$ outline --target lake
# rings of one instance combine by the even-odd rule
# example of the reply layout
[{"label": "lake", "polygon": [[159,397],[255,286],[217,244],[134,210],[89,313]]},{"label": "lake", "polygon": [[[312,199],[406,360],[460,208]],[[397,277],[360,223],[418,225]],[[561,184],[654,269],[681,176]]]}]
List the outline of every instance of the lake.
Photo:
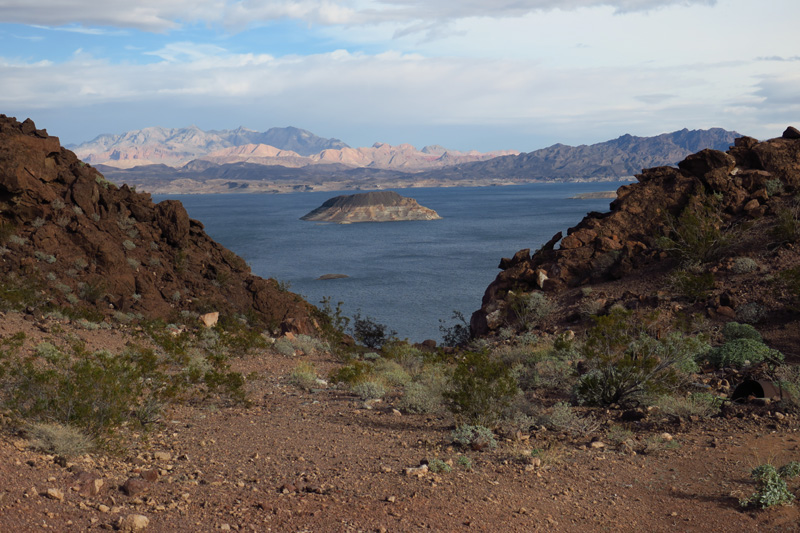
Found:
[{"label": "lake", "polygon": [[[359,191],[297,193],[293,194],[153,195],[155,202],[168,198],[181,200],[191,217],[201,221],[210,236],[245,259],[257,276],[277,278],[316,306],[326,296],[334,303],[341,301],[348,317],[358,312],[390,327],[401,337],[417,343],[425,339],[440,340],[439,318],[452,325],[451,314],[456,309],[468,317],[480,307],[483,293],[499,272],[498,265],[502,257],[510,257],[522,248],[537,249],[555,234],[577,224],[588,211],[608,211],[609,199],[574,200],[568,198],[578,193],[613,190],[628,182],[605,182],[597,183],[554,183],[496,187],[398,189],[397,193],[414,198],[422,205],[437,211],[443,220],[348,224],[323,224],[298,220],[331,197]],[[318,280],[324,274],[345,274],[347,278]]]}]

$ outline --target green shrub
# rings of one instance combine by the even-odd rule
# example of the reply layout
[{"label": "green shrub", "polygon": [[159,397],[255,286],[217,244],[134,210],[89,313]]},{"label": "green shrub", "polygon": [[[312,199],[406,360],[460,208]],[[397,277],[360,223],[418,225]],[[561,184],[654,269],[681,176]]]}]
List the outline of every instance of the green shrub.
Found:
[{"label": "green shrub", "polygon": [[386,390],[383,384],[377,381],[367,380],[355,383],[351,388],[351,391],[362,399],[364,400],[381,399],[386,395]]},{"label": "green shrub", "polygon": [[129,251],[130,251],[136,248],[136,244],[129,240],[124,240],[122,244],[125,249]]},{"label": "green shrub", "polygon": [[470,341],[471,335],[470,325],[465,318],[462,312],[454,310],[452,314],[452,318],[456,323],[448,327],[442,319],[439,320],[439,330],[442,335],[442,344],[449,347],[464,346]]},{"label": "green shrub", "polygon": [[742,368],[742,367],[759,363],[763,361],[780,362],[784,359],[783,354],[776,350],[771,349],[763,343],[751,338],[736,338],[726,342],[722,345],[709,351],[705,357],[711,364],[719,368],[728,367]]},{"label": "green shrub", "polygon": [[658,339],[650,336],[641,321],[633,318],[630,311],[612,313],[603,317],[595,317],[595,326],[588,332],[580,350],[590,368],[589,372],[580,377],[574,391],[579,404],[602,405],[619,404],[672,390],[684,381],[686,373],[695,371],[697,367],[694,358],[708,350],[708,345],[702,337],[685,336],[677,331]]},{"label": "green shrub", "polygon": [[41,451],[69,458],[89,452],[94,445],[92,439],[82,431],[71,426],[54,423],[33,423],[27,431],[32,447]]},{"label": "green shrub", "polygon": [[542,424],[552,430],[567,433],[575,437],[583,437],[597,430],[599,426],[598,422],[592,417],[581,417],[576,414],[571,406],[565,402],[558,402],[553,407],[550,413],[542,418]]},{"label": "green shrub", "polygon": [[775,240],[774,245],[792,244],[800,241],[800,206],[795,204],[789,207],[784,207],[777,210],[776,217],[776,221],[771,230],[771,235]]},{"label": "green shrub", "polygon": [[453,470],[450,465],[438,458],[434,458],[428,462],[428,470],[433,473],[449,473]]},{"label": "green shrub", "polygon": [[665,234],[657,240],[657,245],[685,264],[702,263],[713,261],[722,257],[730,245],[732,240],[731,234],[722,228],[722,222],[720,202],[713,196],[708,196],[699,194],[694,197],[677,218],[669,214],[665,219]]},{"label": "green shrub", "polygon": [[697,392],[684,396],[663,395],[656,400],[655,404],[663,414],[674,416],[685,419],[691,416],[697,416],[703,418],[711,416],[719,412],[722,403],[721,399],[709,393]]},{"label": "green shrub", "polygon": [[299,363],[291,372],[289,378],[289,382],[299,388],[305,390],[310,391],[318,386],[317,381],[317,376],[315,368],[313,364],[304,361]]},{"label": "green shrub", "polygon": [[757,507],[763,509],[777,505],[788,505],[795,499],[794,495],[789,491],[785,481],[778,470],[773,465],[767,464],[762,464],[752,470],[751,477],[755,480],[757,489],[749,498],[740,501],[741,507]]},{"label": "green shrub", "polygon": [[746,274],[757,270],[759,266],[758,262],[751,258],[747,257],[736,257],[731,265],[731,271],[737,274]]},{"label": "green shrub", "polygon": [[724,325],[722,332],[726,341],[731,341],[737,339],[751,339],[758,342],[762,342],[762,337],[758,331],[751,325],[747,324],[742,324],[735,322],[729,322]]},{"label": "green shrub", "polygon": [[515,377],[509,367],[491,357],[487,352],[465,352],[453,371],[451,388],[444,392],[444,398],[450,411],[455,415],[457,422],[462,423],[490,426],[499,420],[502,412],[510,406],[512,399],[519,393]]},{"label": "green shrub", "polygon": [[370,317],[361,317],[360,313],[356,313],[353,318],[353,325],[352,329],[353,337],[363,345],[373,349],[378,349],[395,337],[397,333],[393,330],[389,330],[387,326],[376,321]]},{"label": "green shrub", "polygon": [[791,461],[779,469],[778,473],[782,478],[786,479],[790,479],[796,477],[800,474],[800,462],[796,461]]},{"label": "green shrub", "polygon": [[411,382],[405,385],[403,396],[401,397],[398,405],[401,410],[412,413],[438,413],[444,408],[443,392],[446,386],[446,378],[442,373],[432,370],[420,376],[418,381]]},{"label": "green shrub", "polygon": [[682,296],[692,302],[702,301],[708,297],[709,292],[713,290],[715,285],[715,281],[713,273],[709,272],[703,272],[697,273],[686,270],[679,270],[670,275],[670,282],[674,290]]},{"label": "green shrub", "polygon": [[775,196],[780,196],[784,191],[784,187],[783,182],[779,179],[770,179],[765,182],[765,188],[767,193],[770,197]]},{"label": "green shrub", "polygon": [[510,298],[508,307],[509,321],[524,330],[529,330],[534,328],[540,324],[542,320],[552,312],[553,305],[544,293],[536,291],[529,294],[509,294]]},{"label": "green shrub", "polygon": [[477,425],[460,425],[451,434],[451,439],[453,443],[464,447],[468,447],[477,450],[481,450],[487,448],[493,449],[497,446],[497,442],[492,431],[485,426]]},{"label": "green shrub", "polygon": [[382,381],[386,382],[389,386],[403,386],[411,381],[411,377],[400,364],[394,361],[383,359],[379,359],[374,363],[373,370],[373,374],[380,377]]},{"label": "green shrub", "polygon": [[766,309],[760,304],[756,302],[750,302],[739,306],[736,310],[736,315],[742,322],[749,323],[757,323],[761,321],[766,314]]},{"label": "green shrub", "polygon": [[296,350],[294,346],[291,341],[284,337],[276,340],[272,347],[278,353],[287,357],[294,357]]}]

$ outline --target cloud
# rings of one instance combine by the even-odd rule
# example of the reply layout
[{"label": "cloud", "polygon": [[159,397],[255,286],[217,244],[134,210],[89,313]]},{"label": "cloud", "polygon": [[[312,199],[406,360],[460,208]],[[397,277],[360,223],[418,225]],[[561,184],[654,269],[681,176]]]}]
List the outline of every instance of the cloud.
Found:
[{"label": "cloud", "polygon": [[188,23],[200,23],[222,26],[234,31],[280,19],[292,19],[320,25],[367,25],[385,23],[396,23],[406,27],[405,32],[417,30],[433,35],[430,25],[433,21],[444,22],[473,17],[503,18],[520,16],[531,13],[559,10],[563,11],[597,7],[611,7],[618,13],[649,11],[670,6],[714,5],[716,0],[466,0],[455,2],[451,0],[149,0],[142,0],[132,3],[128,0],[106,0],[99,2],[92,0],[6,0],[0,6],[0,19],[7,23],[18,23],[45,26],[63,26],[135,28],[144,31],[162,33],[177,29]]}]

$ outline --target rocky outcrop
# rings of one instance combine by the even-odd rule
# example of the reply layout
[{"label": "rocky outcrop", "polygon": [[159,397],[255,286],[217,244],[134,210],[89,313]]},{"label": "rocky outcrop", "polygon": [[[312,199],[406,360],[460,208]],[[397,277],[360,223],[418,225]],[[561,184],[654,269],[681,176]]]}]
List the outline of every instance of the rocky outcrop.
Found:
[{"label": "rocky outcrop", "polygon": [[155,205],[148,194],[138,193],[126,186],[118,187],[106,180],[96,169],[78,160],[74,153],[61,147],[58,139],[37,128],[30,119],[22,123],[0,114],[0,272],[6,297],[25,291],[28,299],[42,306],[62,306],[79,314],[87,312],[109,314],[117,312],[143,317],[168,319],[182,310],[247,315],[272,328],[308,332],[315,328],[312,316],[314,309],[298,296],[280,289],[278,282],[253,276],[245,261],[209,238],[200,222],[190,219],[180,202],[168,200]]},{"label": "rocky outcrop", "polygon": [[[676,168],[663,166],[647,169],[637,176],[638,183],[620,187],[607,213],[590,213],[564,236],[560,232],[531,256],[529,250],[521,250],[512,259],[505,258],[500,261],[501,272],[485,291],[481,308],[472,315],[471,328],[474,335],[483,336],[509,325],[508,310],[517,294],[542,291],[561,307],[561,327],[576,318],[575,301],[581,297],[577,288],[619,280],[620,291],[626,291],[625,282],[637,274],[642,280],[637,302],[619,302],[635,306],[670,298],[670,273],[679,266],[657,244],[658,238],[668,233],[668,220],[677,220],[686,209],[693,209],[705,201],[715,201],[720,225],[739,232],[752,227],[753,240],[760,240],[752,250],[741,247],[737,253],[769,254],[766,244],[775,215],[785,206],[791,206],[791,195],[800,189],[800,142],[790,127],[783,137],[761,142],[747,136],[736,139],[735,146],[726,152],[706,149],[686,157]],[[730,299],[730,294],[717,297],[712,289],[710,301],[696,304],[724,308]],[[709,266],[709,271],[722,272],[727,267],[722,263]],[[743,284],[741,294],[756,296]],[[783,251],[781,261],[786,262],[791,251]],[[768,184],[781,193],[767,193]],[[779,261],[769,256],[762,261]],[[759,219],[759,224],[747,223]]]},{"label": "rocky outcrop", "polygon": [[416,200],[401,196],[393,191],[380,191],[350,195],[338,196],[328,200],[318,208],[303,216],[300,220],[345,223],[402,221],[421,220],[436,220],[441,218],[435,211],[419,205]]}]

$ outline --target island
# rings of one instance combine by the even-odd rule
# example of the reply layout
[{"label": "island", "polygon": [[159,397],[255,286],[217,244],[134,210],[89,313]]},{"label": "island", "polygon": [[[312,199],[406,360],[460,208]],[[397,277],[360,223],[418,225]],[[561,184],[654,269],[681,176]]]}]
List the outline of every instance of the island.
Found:
[{"label": "island", "polygon": [[363,222],[377,222],[427,220],[437,220],[442,218],[434,210],[421,206],[412,198],[404,197],[393,191],[378,191],[348,195],[337,196],[326,201],[318,208],[303,216],[301,220],[339,223],[343,224]]}]

